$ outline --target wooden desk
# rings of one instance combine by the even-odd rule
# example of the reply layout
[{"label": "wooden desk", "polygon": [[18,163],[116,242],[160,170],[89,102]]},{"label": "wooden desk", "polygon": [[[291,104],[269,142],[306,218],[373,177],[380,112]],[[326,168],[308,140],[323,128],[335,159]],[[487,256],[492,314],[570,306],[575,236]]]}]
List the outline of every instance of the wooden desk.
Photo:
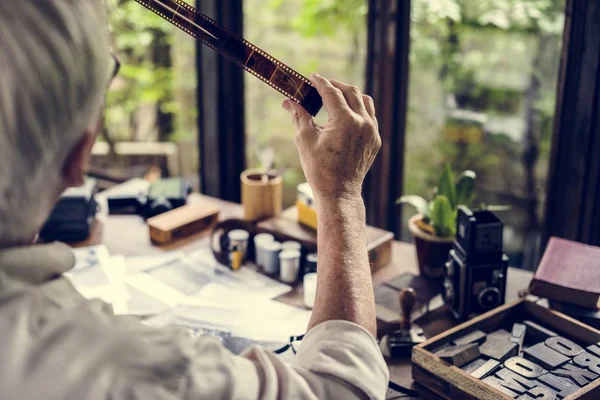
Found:
[{"label": "wooden desk", "polygon": [[[209,246],[208,240],[210,232],[206,231],[179,241],[170,245],[158,247],[153,245],[150,241],[147,227],[142,219],[136,216],[111,216],[101,215],[89,240],[75,246],[82,246],[100,244],[105,244],[111,253],[129,256],[154,254],[166,251],[174,250],[189,251]],[[415,250],[412,244],[393,242],[393,260],[391,264],[378,270],[373,277],[374,285],[378,285],[404,273],[418,274],[418,269]],[[388,364],[392,381],[406,387],[412,387],[421,393],[419,399],[437,399],[438,397],[421,386],[415,385],[412,380],[410,359],[401,360],[389,360]],[[420,322],[427,337],[432,337],[456,325],[449,314],[444,309],[430,314]],[[519,290],[526,288],[532,277],[532,273],[518,269],[510,268],[508,274],[507,301],[517,300]],[[242,218],[242,209],[240,205],[200,195],[192,195],[189,201],[197,201],[201,199],[212,202],[221,210],[220,219]],[[294,306],[302,307],[303,302],[302,287],[296,287],[293,291],[277,299]],[[398,394],[390,393],[390,399]]]}]

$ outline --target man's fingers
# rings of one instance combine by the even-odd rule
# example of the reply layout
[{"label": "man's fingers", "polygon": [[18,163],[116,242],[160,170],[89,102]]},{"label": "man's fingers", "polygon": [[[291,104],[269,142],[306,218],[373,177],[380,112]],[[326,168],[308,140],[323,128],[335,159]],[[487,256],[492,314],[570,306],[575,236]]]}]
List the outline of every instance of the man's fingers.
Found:
[{"label": "man's fingers", "polygon": [[374,102],[372,98],[370,96],[366,95],[362,95],[363,101],[367,112],[371,118],[375,121],[376,119],[376,114]]},{"label": "man's fingers", "polygon": [[314,124],[311,116],[302,106],[295,102],[289,99],[285,99],[281,106],[289,113],[296,128],[298,134],[308,134],[313,132],[314,128]]},{"label": "man's fingers", "polygon": [[311,81],[323,99],[323,103],[326,110],[329,114],[334,114],[342,112],[346,112],[350,110],[350,108],[341,90],[332,85],[332,83],[328,80],[315,73],[311,74]]},{"label": "man's fingers", "polygon": [[352,110],[357,114],[366,115],[367,113],[363,99],[362,94],[359,89],[355,86],[349,85],[339,81],[335,80],[330,80],[331,84],[335,87],[339,89],[342,93],[347,103]]}]

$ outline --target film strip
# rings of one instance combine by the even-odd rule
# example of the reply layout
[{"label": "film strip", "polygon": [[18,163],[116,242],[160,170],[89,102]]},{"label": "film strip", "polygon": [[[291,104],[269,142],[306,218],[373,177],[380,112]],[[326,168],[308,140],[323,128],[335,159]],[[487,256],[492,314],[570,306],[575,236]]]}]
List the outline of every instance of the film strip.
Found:
[{"label": "film strip", "polygon": [[136,1],[211,48],[272,87],[287,97],[302,105],[311,115],[316,116],[322,107],[322,99],[309,80],[297,72],[244,39],[236,37],[227,29],[220,26],[213,20],[207,16],[200,13],[193,7],[181,0],[134,0]]}]

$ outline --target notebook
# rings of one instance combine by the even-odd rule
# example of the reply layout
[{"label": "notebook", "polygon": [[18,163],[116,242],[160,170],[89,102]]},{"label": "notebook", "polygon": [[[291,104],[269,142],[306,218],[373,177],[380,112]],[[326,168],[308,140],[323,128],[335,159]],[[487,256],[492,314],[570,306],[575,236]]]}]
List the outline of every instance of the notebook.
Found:
[{"label": "notebook", "polygon": [[542,297],[595,310],[600,309],[600,247],[593,246],[553,237],[551,238],[535,275],[530,284],[530,293]]}]

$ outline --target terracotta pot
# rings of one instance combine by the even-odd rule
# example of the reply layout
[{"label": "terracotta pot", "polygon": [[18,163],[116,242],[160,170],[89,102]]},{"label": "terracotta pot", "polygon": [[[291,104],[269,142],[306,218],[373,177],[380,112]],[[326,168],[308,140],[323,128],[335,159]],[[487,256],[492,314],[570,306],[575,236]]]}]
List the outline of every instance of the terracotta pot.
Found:
[{"label": "terracotta pot", "polygon": [[422,219],[422,215],[418,214],[410,219],[408,225],[410,231],[413,237],[416,248],[420,274],[429,278],[440,278],[444,276],[444,267],[449,255],[453,243],[454,237],[438,237],[425,232],[418,227],[416,222]]}]

